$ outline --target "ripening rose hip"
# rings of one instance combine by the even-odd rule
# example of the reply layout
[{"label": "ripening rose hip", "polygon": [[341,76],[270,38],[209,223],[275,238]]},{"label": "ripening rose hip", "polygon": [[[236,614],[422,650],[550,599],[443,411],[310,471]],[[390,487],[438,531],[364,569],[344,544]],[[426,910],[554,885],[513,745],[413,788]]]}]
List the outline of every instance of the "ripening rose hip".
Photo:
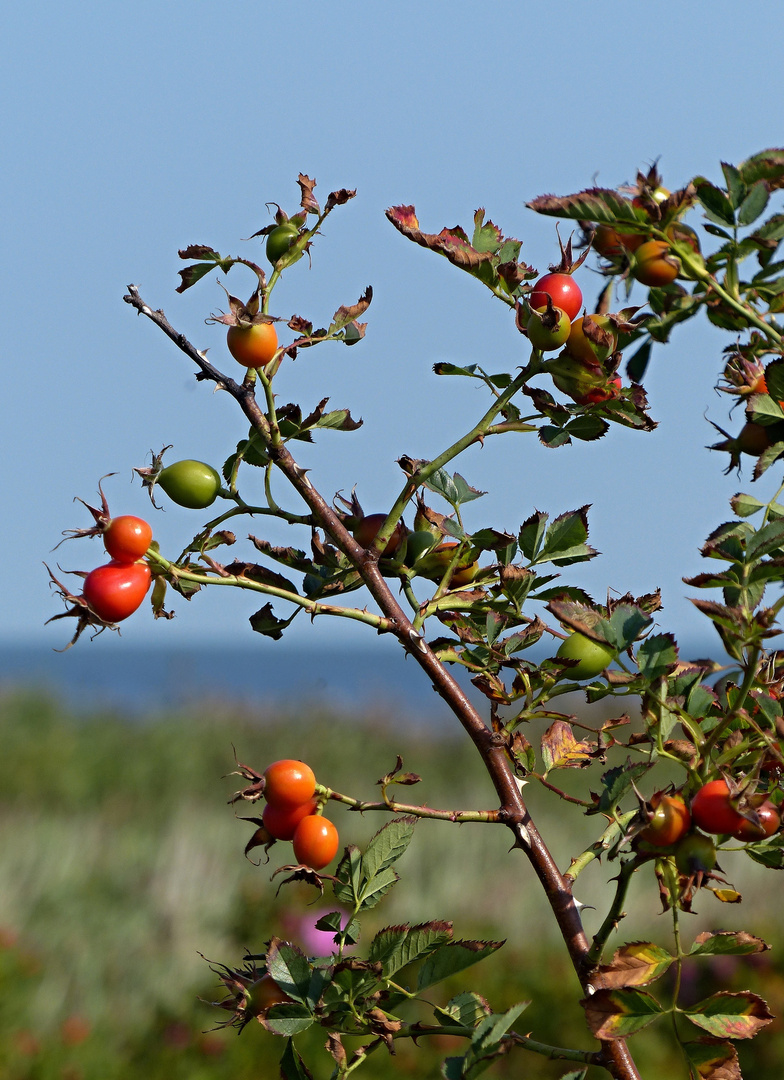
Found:
[{"label": "ripening rose hip", "polygon": [[151,572],[148,564],[139,562],[123,563],[113,561],[91,571],[84,580],[83,589],[83,596],[92,611],[104,622],[113,623],[123,621],[139,608],[148,592],[151,581]]},{"label": "ripening rose hip", "polygon": [[320,815],[312,815],[304,818],[298,825],[293,838],[293,849],[297,861],[316,870],[322,869],[334,859],[339,845],[338,831],[332,822]]},{"label": "ripening rose hip", "polygon": [[529,305],[533,309],[540,307],[546,307],[548,294],[552,300],[553,305],[566,313],[570,321],[576,318],[582,307],[582,294],[579,287],[570,274],[556,272],[545,275],[536,282],[528,298]]},{"label": "ripening rose hip", "polygon": [[110,520],[103,533],[104,546],[113,561],[121,563],[134,563],[144,556],[152,541],[152,528],[145,520],[133,515],[121,515]]},{"label": "ripening rose hip", "polygon": [[577,660],[577,664],[570,667],[566,673],[565,677],[582,681],[596,677],[608,666],[615,656],[614,650],[608,645],[603,645],[578,632],[574,632],[562,642],[556,654],[557,659]]},{"label": "ripening rose hip", "polygon": [[238,325],[229,327],[227,334],[227,345],[231,354],[237,362],[249,368],[265,367],[273,358],[278,347],[278,337],[274,324],[261,322],[250,325]]},{"label": "ripening rose hip", "polygon": [[283,807],[267,802],[262,813],[263,825],[271,836],[280,841],[291,841],[300,822],[305,817],[314,814],[317,808],[317,802],[314,798],[295,807]]},{"label": "ripening rose hip", "polygon": [[310,801],[315,793],[316,780],[313,771],[306,763],[292,759],[282,759],[271,764],[264,772],[265,783],[264,796],[267,802],[279,809],[290,810]]}]

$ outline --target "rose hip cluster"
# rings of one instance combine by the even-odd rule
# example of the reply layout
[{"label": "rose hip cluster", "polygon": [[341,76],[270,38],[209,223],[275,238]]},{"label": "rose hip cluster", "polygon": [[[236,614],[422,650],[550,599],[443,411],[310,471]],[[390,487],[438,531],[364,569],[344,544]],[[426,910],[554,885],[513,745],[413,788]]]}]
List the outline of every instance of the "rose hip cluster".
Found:
[{"label": "rose hip cluster", "polygon": [[334,859],[340,843],[337,828],[319,812],[319,800],[315,797],[316,780],[312,769],[305,763],[291,759],[284,759],[273,763],[264,772],[264,795],[266,803],[262,816],[263,825],[274,839],[293,842],[294,855],[298,862],[317,870],[323,869]]},{"label": "rose hip cluster", "polygon": [[108,623],[115,623],[123,620],[136,611],[143,601],[149,589],[151,581],[150,567],[142,560],[152,541],[152,528],[144,519],[131,515],[122,515],[109,520],[102,532],[105,549],[112,559],[109,563],[100,566],[88,573],[83,583],[83,597],[91,610],[101,621]]},{"label": "rose hip cluster", "polygon": [[719,778],[707,782],[693,795],[689,806],[680,794],[655,793],[651,798],[644,828],[638,834],[639,839],[655,848],[672,848],[677,868],[682,874],[689,875],[712,870],[716,863],[716,849],[714,841],[704,834],[728,836],[745,843],[760,842],[774,835],[781,827],[781,809],[766,795],[755,795],[746,799],[743,814],[736,808],[730,788],[725,779]]},{"label": "rose hip cluster", "polygon": [[554,272],[543,276],[534,285],[528,298],[529,316],[525,329],[533,347],[543,353],[564,348],[558,357],[547,362],[546,367],[558,389],[580,405],[596,404],[617,397],[621,387],[620,376],[607,374],[603,365],[618,348],[618,335],[616,327],[608,316],[599,314],[581,315],[583,303],[582,292],[570,273]]}]

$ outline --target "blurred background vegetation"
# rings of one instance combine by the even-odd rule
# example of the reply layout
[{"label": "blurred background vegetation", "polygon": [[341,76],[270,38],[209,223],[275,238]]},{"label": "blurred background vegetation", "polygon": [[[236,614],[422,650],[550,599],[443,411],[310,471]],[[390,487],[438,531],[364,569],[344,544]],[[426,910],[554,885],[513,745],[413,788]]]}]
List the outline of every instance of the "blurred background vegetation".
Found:
[{"label": "blurred background vegetation", "polygon": [[[227,802],[243,781],[232,775],[234,756],[260,770],[280,756],[307,757],[322,782],[361,798],[375,797],[375,781],[393,767],[398,752],[423,783],[401,790],[400,798],[451,808],[492,807],[494,794],[473,749],[457,730],[452,740],[428,722],[402,730],[392,714],[332,715],[313,706],[263,716],[227,702],[205,701],[182,712],[131,719],[117,712],[74,716],[52,697],[9,689],[0,694],[0,876],[0,1075],[9,1080],[68,1080],[253,1078],[275,1076],[283,1042],[252,1023],[242,1033],[215,1027],[229,1015],[206,1004],[224,996],[207,960],[240,967],[245,950],[259,952],[274,933],[313,951],[313,923],[331,905],[300,884],[279,889],[270,874],[292,858],[288,844],[273,848],[269,862],[256,866],[242,855],[254,827],[236,818],[260,815],[260,808]],[[592,1046],[577,1002],[576,983],[534,877],[504,829],[420,821],[413,843],[397,867],[403,880],[370,915],[360,949],[382,925],[438,918],[453,920],[456,937],[506,938],[508,943],[491,958],[461,976],[461,987],[479,990],[497,1011],[531,1000],[516,1029],[557,1045]],[[764,937],[774,948],[758,957],[715,959],[686,970],[687,989],[694,1002],[717,989],[751,989],[763,995],[777,1016],[784,1010],[784,967],[777,877],[741,855],[722,860],[722,868],[744,896],[743,905],[722,905],[708,892],[697,896],[697,915],[683,916],[686,944],[701,930],[745,928]],[[534,815],[562,867],[599,832],[597,818],[586,819],[551,793],[528,787]],[[670,945],[670,915],[662,914],[652,869],[638,874],[617,942],[645,939]],[[359,1075],[437,1077],[441,1060],[458,1048],[441,1039],[441,1045],[399,1046],[394,1059],[379,1051]],[[632,1041],[643,1076],[687,1075],[662,1023]],[[781,1021],[777,1021],[740,1052],[745,1076],[779,1076],[784,1063]],[[594,931],[606,907],[612,865],[594,865],[577,882],[576,895],[586,903],[586,930]],[[561,1077],[570,1066],[519,1054],[495,1063],[489,1076]],[[344,842],[362,844],[385,821],[380,813],[360,816],[333,805],[329,810]],[[330,1076],[329,1060],[321,1050],[326,1032],[311,1028],[301,1046],[316,1078]],[[598,775],[572,772],[558,776],[570,790],[598,785]],[[459,988],[438,988],[439,1002]]]}]

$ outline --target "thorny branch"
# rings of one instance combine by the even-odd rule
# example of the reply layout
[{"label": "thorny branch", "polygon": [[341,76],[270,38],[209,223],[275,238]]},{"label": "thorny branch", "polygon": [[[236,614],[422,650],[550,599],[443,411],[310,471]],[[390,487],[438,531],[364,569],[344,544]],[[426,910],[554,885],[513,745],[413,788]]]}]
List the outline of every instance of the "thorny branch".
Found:
[{"label": "thorny branch", "polygon": [[[349,558],[388,621],[388,628],[424,671],[437,691],[477,747],[500,800],[499,819],[508,825],[515,838],[513,846],[521,849],[526,855],[543,888],[584,992],[591,996],[593,967],[589,959],[589,945],[569,881],[563,877],[530,815],[513,772],[502,733],[492,732],[452,675],[431,650],[421,633],[413,626],[378,569],[378,551],[363,548],[348,531],[333,508],[315,488],[284,444],[269,442],[270,423],[257,402],[252,383],[240,383],[220,372],[180,333],[173,328],[162,310],[153,310],[143,300],[136,286],[129,285],[125,301],[157,326],[200,368],[197,378],[212,381],[236,400],[249,422],[265,439],[269,456],[307,505],[336,546]],[[639,1080],[639,1075],[623,1039],[603,1042],[599,1058],[615,1080]]]}]

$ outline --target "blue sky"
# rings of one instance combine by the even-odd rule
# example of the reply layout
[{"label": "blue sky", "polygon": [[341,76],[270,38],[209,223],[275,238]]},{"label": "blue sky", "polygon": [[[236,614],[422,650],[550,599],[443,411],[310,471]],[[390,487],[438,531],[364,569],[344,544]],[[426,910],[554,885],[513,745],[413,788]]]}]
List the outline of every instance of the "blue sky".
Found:
[{"label": "blue sky", "polygon": [[[68,628],[43,621],[59,610],[41,563],[54,557],[64,569],[89,569],[103,560],[99,542],[72,542],[50,554],[62,531],[88,523],[74,496],[92,500],[101,475],[114,513],[147,513],[150,505],[130,470],[168,442],[174,457],[199,457],[219,466],[246,430],[229,398],[195,382],[186,359],[121,301],[129,281],[199,345],[229,366],[221,334],[202,320],[222,302],[214,277],[177,296],[178,248],[196,242],[255,258],[260,248],[240,240],[270,222],[265,201],[296,209],[298,172],[318,178],[317,194],[356,186],[358,197],[330,218],[309,269],[303,259],[275,293],[278,314],[303,314],[318,323],[374,285],[367,339],[355,348],[329,347],[303,352],[279,382],[280,396],[309,406],[325,395],[366,422],[354,435],[324,434],[303,456],[315,483],[328,495],[355,486],[367,510],[382,510],[400,486],[397,456],[430,457],[473,420],[484,401],[466,380],[437,379],[430,368],[437,359],[514,369],[524,355],[509,313],[481,285],[399,236],[383,217],[388,205],[414,202],[424,229],[469,223],[477,206],[524,243],[524,258],[543,268],[556,258],[554,223],[525,210],[525,201],[539,194],[623,183],[656,158],[672,189],[699,172],[718,179],[720,159],[735,161],[783,140],[777,117],[783,89],[781,12],[774,3],[735,4],[582,2],[476,3],[213,3],[57,4],[32,0],[5,13],[2,37],[4,238],[2,475],[4,599],[0,612],[0,640],[62,645]],[[715,437],[703,414],[727,427],[727,400],[713,393],[723,336],[700,321],[655,353],[647,387],[659,428],[651,436],[616,430],[596,445],[547,451],[524,435],[472,450],[457,467],[473,485],[492,493],[472,506],[468,523],[515,529],[535,507],[554,514],[591,502],[591,541],[604,556],[568,574],[593,592],[665,590],[661,625],[694,640],[703,630],[679,577],[702,570],[698,550],[708,531],[728,514],[728,496],[751,483],[721,476],[724,461],[702,449]],[[177,605],[177,620],[156,623],[143,611],[123,626],[124,640],[159,647],[211,640],[248,642],[253,599],[217,591]],[[163,552],[176,553],[199,526],[198,514],[169,507],[151,518]],[[346,625],[302,623],[294,633],[313,642],[362,633]],[[253,287],[237,268],[225,283],[240,295]],[[598,292],[598,280],[582,271],[587,298]],[[90,647],[119,648],[115,634],[104,637]],[[772,493],[779,476],[755,486]],[[293,539],[280,528],[271,539]]]}]

